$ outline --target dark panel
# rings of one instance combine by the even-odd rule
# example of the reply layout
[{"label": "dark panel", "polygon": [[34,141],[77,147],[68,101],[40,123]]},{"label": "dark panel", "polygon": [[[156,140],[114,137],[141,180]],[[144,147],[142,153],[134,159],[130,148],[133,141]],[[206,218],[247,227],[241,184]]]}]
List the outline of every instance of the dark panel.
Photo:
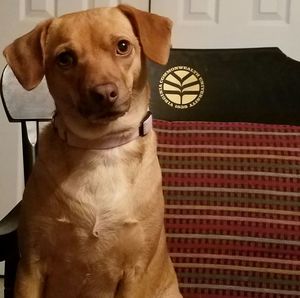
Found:
[{"label": "dark panel", "polygon": [[[179,49],[172,49],[168,65],[163,67],[149,63],[149,72],[152,89],[151,109],[155,118],[169,120],[190,120],[248,122],[290,124],[300,124],[300,63],[289,58],[276,48],[257,48],[252,49],[183,50]],[[188,102],[187,95],[180,96],[186,91],[197,88],[203,91],[204,86],[203,96],[192,91],[191,98],[196,97],[195,101],[183,105],[172,103],[170,99],[177,101],[182,99]],[[167,72],[163,78],[168,81],[169,85],[164,85],[161,79],[165,72],[177,66],[187,66],[188,68],[178,73],[181,68],[174,68],[170,77]],[[164,86],[175,90],[168,93],[163,92],[164,100],[160,94],[159,88]],[[179,77],[194,71],[194,77]],[[197,72],[201,77],[197,79]],[[201,81],[195,82],[196,79]]]}]

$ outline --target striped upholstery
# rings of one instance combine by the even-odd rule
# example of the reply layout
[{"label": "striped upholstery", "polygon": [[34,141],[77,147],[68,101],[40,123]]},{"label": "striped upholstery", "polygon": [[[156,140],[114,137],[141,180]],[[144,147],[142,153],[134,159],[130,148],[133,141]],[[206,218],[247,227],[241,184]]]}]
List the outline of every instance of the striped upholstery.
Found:
[{"label": "striped upholstery", "polygon": [[171,122],[155,120],[154,126],[158,136],[158,152],[163,174],[163,184],[166,203],[166,222],[169,250],[177,271],[182,293],[185,298],[274,297],[300,297],[300,127],[290,126],[241,123],[199,122]]}]

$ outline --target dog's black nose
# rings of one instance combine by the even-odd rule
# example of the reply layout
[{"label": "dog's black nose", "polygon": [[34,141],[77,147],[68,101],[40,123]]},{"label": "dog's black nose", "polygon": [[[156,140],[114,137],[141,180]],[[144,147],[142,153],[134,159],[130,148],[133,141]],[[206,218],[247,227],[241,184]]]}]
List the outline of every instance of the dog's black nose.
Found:
[{"label": "dog's black nose", "polygon": [[102,103],[100,102],[107,104],[112,104],[117,100],[119,95],[118,93],[118,89],[115,83],[108,83],[106,84],[100,84],[94,87],[90,90],[90,94],[94,101],[95,100],[97,102]]}]

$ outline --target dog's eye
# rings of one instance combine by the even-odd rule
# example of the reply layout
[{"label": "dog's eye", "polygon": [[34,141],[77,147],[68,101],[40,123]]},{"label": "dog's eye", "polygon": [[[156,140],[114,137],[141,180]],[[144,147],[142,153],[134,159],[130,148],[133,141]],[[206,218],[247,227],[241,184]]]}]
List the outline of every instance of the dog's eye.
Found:
[{"label": "dog's eye", "polygon": [[116,50],[118,55],[123,55],[121,56],[128,55],[129,55],[132,49],[132,47],[129,41],[128,41],[124,39],[120,40],[117,44],[117,48]]},{"label": "dog's eye", "polygon": [[73,66],[75,63],[75,57],[73,53],[68,51],[64,51],[57,55],[56,59],[59,66],[63,68],[67,68]]}]

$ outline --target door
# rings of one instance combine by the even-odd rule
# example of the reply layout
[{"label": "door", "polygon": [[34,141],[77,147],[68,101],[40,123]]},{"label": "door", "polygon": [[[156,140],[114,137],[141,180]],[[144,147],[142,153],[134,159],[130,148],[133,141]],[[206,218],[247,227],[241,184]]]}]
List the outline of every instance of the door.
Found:
[{"label": "door", "polygon": [[297,60],[300,60],[300,44],[299,40],[300,26],[300,0],[162,0],[151,0],[151,11],[155,13],[159,13],[169,17],[174,20],[173,41],[173,48],[236,48],[259,47],[267,47],[274,46],[278,47],[287,55]]}]

